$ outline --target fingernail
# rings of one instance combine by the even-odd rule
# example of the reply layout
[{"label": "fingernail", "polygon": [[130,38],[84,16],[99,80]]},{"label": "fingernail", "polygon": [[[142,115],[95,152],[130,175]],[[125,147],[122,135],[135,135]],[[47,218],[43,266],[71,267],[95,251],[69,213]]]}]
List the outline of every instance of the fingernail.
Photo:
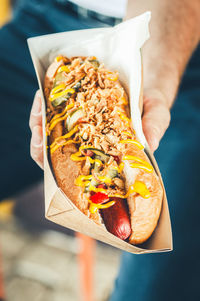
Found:
[{"label": "fingernail", "polygon": [[41,104],[40,95],[39,97],[37,94],[36,99],[34,102],[32,109],[32,114],[36,116],[40,114],[41,112]]},{"label": "fingernail", "polygon": [[42,145],[42,141],[41,128],[39,126],[35,126],[32,131],[32,145],[36,147],[40,147]]}]

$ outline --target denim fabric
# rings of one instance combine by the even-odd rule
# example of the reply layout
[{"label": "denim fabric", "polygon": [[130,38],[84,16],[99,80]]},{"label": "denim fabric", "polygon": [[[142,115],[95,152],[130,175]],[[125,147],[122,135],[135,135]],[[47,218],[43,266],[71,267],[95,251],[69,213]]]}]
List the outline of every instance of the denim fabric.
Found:
[{"label": "denim fabric", "polygon": [[177,99],[172,110],[172,118],[170,126],[162,141],[158,150],[155,155],[162,173],[168,197],[169,207],[171,215],[174,245],[174,249],[171,253],[140,255],[134,255],[127,253],[123,253],[118,277],[110,301],[169,301],[200,300],[200,292],[199,288],[200,278],[200,198],[199,190],[200,186],[200,178],[199,174],[200,168],[200,99],[200,47],[194,54],[189,64],[181,85]]}]

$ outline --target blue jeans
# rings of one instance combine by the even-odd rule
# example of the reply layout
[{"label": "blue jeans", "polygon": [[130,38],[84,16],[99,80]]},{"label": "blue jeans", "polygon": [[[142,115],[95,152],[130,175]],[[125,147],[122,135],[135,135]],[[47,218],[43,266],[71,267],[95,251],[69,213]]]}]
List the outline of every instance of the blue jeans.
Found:
[{"label": "blue jeans", "polygon": [[[110,301],[163,301],[196,300],[200,299],[200,294],[198,289],[200,265],[200,217],[199,182],[198,175],[200,164],[198,135],[200,126],[200,102],[198,98],[200,94],[199,80],[200,76],[200,51],[197,50],[189,65],[181,86],[177,101],[172,110],[172,122],[156,154],[166,187],[171,214],[174,239],[174,251],[166,254],[142,255],[136,256],[123,252],[119,275]],[[0,102],[1,106],[0,115],[0,139],[1,143],[0,154],[1,161],[0,166],[0,199],[10,196],[38,180],[42,177],[42,173],[30,157],[29,152],[30,131],[28,125],[29,116],[34,94],[38,87],[34,71],[26,43],[28,37],[63,31],[104,26],[106,25],[91,19],[85,20],[77,19],[73,12],[67,9],[61,0],[23,0],[16,10],[12,22],[0,29]]]}]

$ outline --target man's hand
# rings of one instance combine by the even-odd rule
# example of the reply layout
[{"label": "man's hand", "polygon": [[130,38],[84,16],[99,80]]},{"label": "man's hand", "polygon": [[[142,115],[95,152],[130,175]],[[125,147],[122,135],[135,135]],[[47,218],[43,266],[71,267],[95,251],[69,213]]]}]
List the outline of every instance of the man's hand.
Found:
[{"label": "man's hand", "polygon": [[42,102],[40,92],[40,90],[38,90],[35,95],[33,105],[31,111],[30,119],[29,123],[32,134],[30,149],[31,156],[36,163],[43,169],[43,143],[42,124]]},{"label": "man's hand", "polygon": [[[143,129],[145,135],[148,143],[152,151],[156,150],[159,144],[160,140],[164,134],[166,130],[169,125],[170,119],[170,113],[167,107],[167,103],[163,95],[159,91],[155,90],[146,91],[144,98],[144,106],[143,117],[142,121]],[[39,89],[35,95],[30,117],[30,127],[32,132],[31,147],[31,155],[34,161],[43,169],[43,148],[42,125],[42,115],[41,111],[42,103]]]}]

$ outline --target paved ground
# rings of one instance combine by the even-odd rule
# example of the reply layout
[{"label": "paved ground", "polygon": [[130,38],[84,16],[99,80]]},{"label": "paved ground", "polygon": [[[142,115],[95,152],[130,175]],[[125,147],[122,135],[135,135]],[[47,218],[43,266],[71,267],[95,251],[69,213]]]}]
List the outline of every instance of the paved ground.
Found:
[{"label": "paved ground", "polygon": [[[73,236],[58,232],[54,230],[46,230],[42,232],[33,233],[26,231],[18,219],[11,217],[11,220],[0,221],[0,226],[1,230],[0,239],[1,252],[3,255],[3,269],[7,301],[71,301],[80,300],[79,296],[78,269],[76,259],[76,255],[78,248],[77,241]],[[117,249],[109,247],[103,244],[98,244],[96,254],[95,279],[96,301],[106,301],[111,290],[117,272],[120,253]]]}]

